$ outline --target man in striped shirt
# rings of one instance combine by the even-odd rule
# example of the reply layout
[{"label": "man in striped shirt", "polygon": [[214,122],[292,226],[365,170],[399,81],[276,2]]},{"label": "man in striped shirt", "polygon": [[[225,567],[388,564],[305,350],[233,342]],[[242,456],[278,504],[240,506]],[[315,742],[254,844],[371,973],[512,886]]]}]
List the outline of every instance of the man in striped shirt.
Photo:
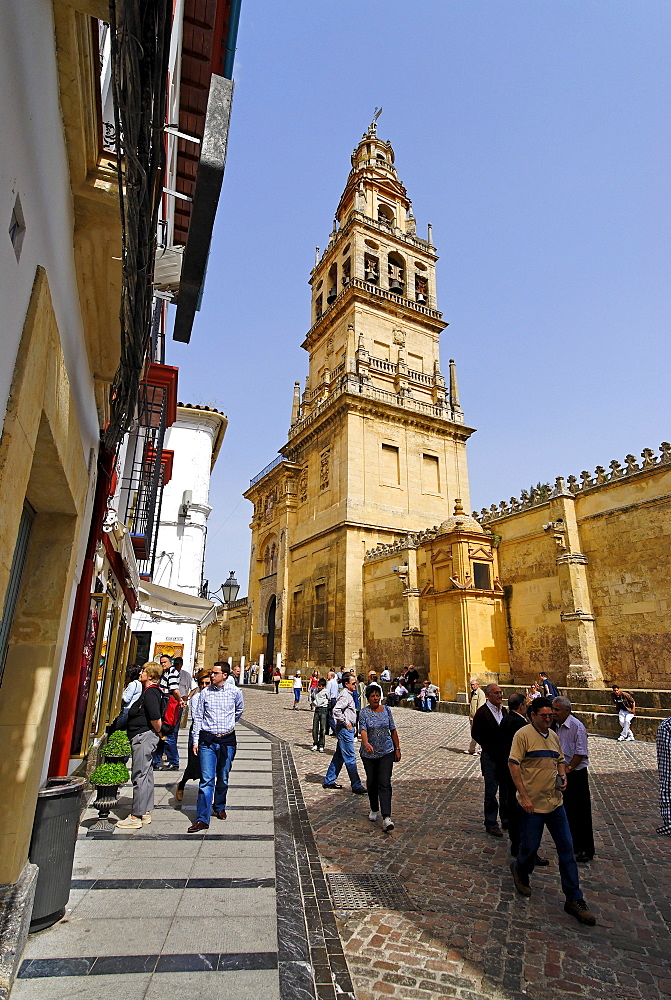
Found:
[{"label": "man in striped shirt", "polygon": [[[179,756],[177,741],[181,711],[177,717],[174,732],[160,739],[152,758],[152,765],[154,770],[170,770],[177,771],[179,767]],[[167,655],[162,655],[159,660],[162,673],[159,683],[160,693],[168,695],[174,692],[174,697],[178,698],[181,706],[183,701],[180,689],[180,670],[174,666],[172,659]],[[167,764],[163,765],[163,756],[164,752],[167,758]]]},{"label": "man in striped shirt", "polygon": [[230,666],[226,663],[216,663],[211,672],[211,684],[202,691],[193,715],[193,752],[200,759],[201,775],[197,804],[196,821],[187,831],[191,834],[208,829],[212,812],[220,820],[226,820],[226,803],[228,787],[228,778],[236,750],[235,726],[242,715],[244,708],[243,696],[239,688],[227,682],[230,675]]}]

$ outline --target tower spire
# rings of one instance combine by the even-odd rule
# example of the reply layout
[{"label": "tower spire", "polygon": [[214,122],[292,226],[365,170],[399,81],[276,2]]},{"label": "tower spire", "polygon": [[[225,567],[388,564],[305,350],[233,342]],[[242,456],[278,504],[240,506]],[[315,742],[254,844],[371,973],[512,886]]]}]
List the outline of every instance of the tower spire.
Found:
[{"label": "tower spire", "polygon": [[294,382],[291,421],[291,427],[298,421],[300,413],[300,382]]},{"label": "tower spire", "polygon": [[461,412],[461,409],[459,399],[457,378],[456,371],[456,365],[454,359],[449,359],[449,378],[450,404],[453,411]]},{"label": "tower spire", "polygon": [[374,115],[368,129],[367,133],[364,133],[364,137],[369,136],[375,136],[377,131],[377,122],[379,118],[382,113],[382,107],[377,107],[376,105]]}]

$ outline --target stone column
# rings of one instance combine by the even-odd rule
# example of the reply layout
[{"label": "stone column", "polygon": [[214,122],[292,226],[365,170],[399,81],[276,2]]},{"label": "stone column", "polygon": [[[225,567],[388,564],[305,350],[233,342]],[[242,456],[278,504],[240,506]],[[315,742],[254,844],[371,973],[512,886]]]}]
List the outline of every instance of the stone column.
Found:
[{"label": "stone column", "polygon": [[404,667],[413,664],[418,667],[429,666],[425,662],[424,635],[421,630],[420,599],[420,590],[418,586],[417,559],[417,548],[407,548],[406,555],[408,569],[405,575],[403,595],[405,599],[405,626],[402,631],[404,650]]},{"label": "stone column", "polygon": [[569,658],[567,673],[567,686],[572,687],[601,687],[604,682],[600,664],[586,568],[588,560],[580,551],[580,541],[575,508],[575,497],[565,486],[561,477],[557,483],[550,502],[551,523],[546,530],[553,530],[555,542],[559,551],[556,560],[562,603],[561,620],[564,626]]}]

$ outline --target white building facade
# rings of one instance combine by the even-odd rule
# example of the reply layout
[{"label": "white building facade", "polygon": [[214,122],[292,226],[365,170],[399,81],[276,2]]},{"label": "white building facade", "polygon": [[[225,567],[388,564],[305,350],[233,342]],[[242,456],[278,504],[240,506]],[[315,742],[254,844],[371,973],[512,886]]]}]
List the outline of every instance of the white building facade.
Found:
[{"label": "white building facade", "polygon": [[156,659],[159,655],[182,656],[186,670],[193,674],[196,668],[196,642],[198,627],[206,624],[213,607],[212,602],[201,598],[208,518],[212,508],[209,503],[210,475],[219,453],[227,425],[226,416],[211,407],[178,404],[176,420],[166,433],[163,452],[172,456],[172,476],[164,488],[157,536],[155,561],[151,581],[140,585],[141,609],[133,616],[132,627],[138,641],[138,659]]}]

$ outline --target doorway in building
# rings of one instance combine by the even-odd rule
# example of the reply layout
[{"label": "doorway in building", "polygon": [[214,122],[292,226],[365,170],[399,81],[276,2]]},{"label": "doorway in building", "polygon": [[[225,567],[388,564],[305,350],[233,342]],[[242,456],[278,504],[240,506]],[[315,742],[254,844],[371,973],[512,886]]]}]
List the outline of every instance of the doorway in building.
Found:
[{"label": "doorway in building", "polygon": [[275,625],[276,617],[276,597],[273,596],[268,606],[267,617],[267,633],[266,646],[264,660],[264,683],[270,683],[272,679],[272,674],[274,666]]}]

